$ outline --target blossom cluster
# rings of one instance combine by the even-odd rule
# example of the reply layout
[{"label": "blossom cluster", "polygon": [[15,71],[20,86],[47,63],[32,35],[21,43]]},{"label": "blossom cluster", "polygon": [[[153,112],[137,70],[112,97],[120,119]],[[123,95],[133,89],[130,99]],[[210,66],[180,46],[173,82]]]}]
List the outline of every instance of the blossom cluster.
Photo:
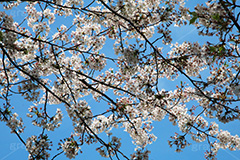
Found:
[{"label": "blossom cluster", "polygon": [[89,57],[85,62],[88,67],[89,65],[89,68],[99,71],[100,71],[105,67],[106,63],[106,61],[104,57],[104,54],[99,54],[101,55],[96,54],[94,55],[90,55]]},{"label": "blossom cluster", "polygon": [[[12,32],[4,31],[6,32],[1,32],[1,40],[0,38],[1,43],[2,43],[7,47],[12,47],[13,43],[15,42],[17,38],[17,34],[13,32]],[[6,14],[5,12],[1,11],[0,13],[0,17],[1,27],[14,30],[16,26],[15,27],[14,21],[12,16]]]},{"label": "blossom cluster", "polygon": [[11,129],[11,133],[16,133],[14,132],[21,133],[24,131],[23,122],[21,118],[19,119],[17,119],[18,115],[17,113],[14,113],[10,116],[12,117],[8,120],[6,125]]},{"label": "blossom cluster", "polygon": [[82,133],[85,127],[85,125],[91,125],[91,121],[92,113],[90,109],[90,105],[89,107],[88,104],[85,100],[81,100],[76,104],[72,106],[66,108],[67,112],[73,123],[75,133]]},{"label": "blossom cluster", "polygon": [[195,12],[192,13],[196,18],[199,17],[199,20],[194,24],[199,27],[201,26],[201,25],[206,27],[207,28],[205,32],[201,31],[198,33],[201,35],[205,35],[212,36],[214,33],[215,32],[210,30],[226,30],[227,27],[231,22],[226,15],[227,15],[227,13],[223,6],[222,6],[220,2],[212,1],[213,2],[209,1],[211,2],[206,2],[206,6],[200,5],[198,4],[195,8]]},{"label": "blossom cluster", "polygon": [[69,138],[67,138],[61,145],[62,151],[63,149],[64,153],[66,156],[67,157],[70,159],[75,158],[76,154],[77,156],[80,149],[81,149],[75,140],[71,137]]},{"label": "blossom cluster", "polygon": [[139,54],[137,50],[133,50],[133,52],[131,49],[127,48],[125,49],[124,49],[123,53],[122,53],[124,57],[125,60],[129,66],[135,66],[137,65],[139,61],[138,54]]},{"label": "blossom cluster", "polygon": [[149,158],[149,154],[152,153],[148,150],[143,151],[139,149],[138,150],[137,149],[135,153],[131,155],[131,159],[136,160],[140,159],[144,160],[148,160]]},{"label": "blossom cluster", "polygon": [[217,139],[220,141],[213,144],[213,146],[212,151],[216,153],[217,153],[220,148],[224,149],[228,149],[227,148],[232,151],[237,150],[239,150],[240,148],[240,139],[238,135],[233,136],[227,131],[220,130],[219,134],[217,135]]},{"label": "blossom cluster", "polygon": [[110,149],[106,149],[106,147],[102,146],[96,149],[102,157],[104,157],[108,158],[114,156],[116,152],[114,151],[117,150],[121,147],[121,141],[120,141],[121,139],[114,136],[113,136],[110,142],[109,141]]},{"label": "blossom cluster", "polygon": [[49,131],[54,131],[56,127],[57,128],[60,127],[63,116],[62,111],[58,108],[55,115],[51,117],[48,116],[46,112],[42,111],[42,108],[38,109],[36,106],[32,106],[28,109],[30,113],[27,113],[27,116],[31,118],[35,117],[36,115],[36,119],[32,120],[32,124],[36,126],[41,127],[48,130]]},{"label": "blossom cluster", "polygon": [[29,153],[29,157],[28,158],[29,160],[38,159],[48,159],[50,155],[48,152],[50,149],[51,151],[50,146],[52,145],[50,141],[49,140],[47,135],[43,135],[37,136],[34,135],[30,137],[27,140],[26,144],[26,148]]}]

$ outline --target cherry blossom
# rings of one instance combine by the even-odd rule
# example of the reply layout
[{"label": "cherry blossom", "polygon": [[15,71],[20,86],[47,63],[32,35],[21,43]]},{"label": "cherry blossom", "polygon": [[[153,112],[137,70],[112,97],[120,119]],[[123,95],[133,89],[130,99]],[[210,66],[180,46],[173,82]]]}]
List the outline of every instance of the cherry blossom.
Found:
[{"label": "cherry blossom", "polygon": [[[240,6],[237,1],[219,0],[212,0],[201,2],[194,7],[187,8],[189,1],[179,0],[98,0],[88,1],[80,0],[18,1],[6,1],[0,2],[4,7],[0,14],[0,84],[1,88],[0,97],[2,105],[0,109],[0,121],[10,127],[10,132],[16,135],[29,153],[29,159],[53,159],[62,154],[71,159],[75,158],[82,153],[82,149],[87,145],[97,144],[96,151],[103,157],[121,159],[149,159],[151,155],[147,147],[156,141],[159,135],[154,130],[154,122],[166,119],[177,128],[175,132],[170,133],[168,144],[177,152],[181,152],[190,145],[189,141],[195,143],[206,142],[210,148],[205,153],[205,159],[214,159],[221,149],[240,150],[240,140],[239,135],[232,135],[230,131],[222,129],[220,124],[239,120],[240,82],[240,62],[239,37],[240,27],[238,19]],[[66,119],[71,120],[72,130],[69,138],[59,137],[59,153],[52,155],[51,148],[56,146],[47,134],[55,131],[62,127]],[[173,30],[181,31],[181,27],[194,26],[200,38],[204,35],[204,41],[179,41],[173,37]],[[129,135],[135,148],[135,153],[127,155],[121,151],[123,136],[114,133],[121,130]],[[18,104],[14,106],[15,97],[19,96],[25,101],[28,109],[27,113],[21,114]],[[24,16],[19,19],[10,15],[10,11],[19,8],[24,8]],[[41,131],[38,135],[29,135],[24,140],[23,131],[31,130],[31,126]]]}]

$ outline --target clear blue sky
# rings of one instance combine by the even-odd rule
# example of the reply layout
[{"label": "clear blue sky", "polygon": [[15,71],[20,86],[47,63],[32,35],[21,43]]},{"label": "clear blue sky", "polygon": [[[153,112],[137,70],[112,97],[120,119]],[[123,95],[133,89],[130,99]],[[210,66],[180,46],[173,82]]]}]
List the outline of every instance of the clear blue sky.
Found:
[{"label": "clear blue sky", "polygon": [[[192,142],[192,145],[183,150],[183,152],[179,153],[174,152],[175,148],[169,148],[167,140],[170,140],[170,136],[174,135],[174,132],[179,132],[178,127],[171,124],[166,117],[163,121],[159,122],[154,122],[154,127],[153,132],[158,138],[156,142],[148,146],[148,148],[151,152],[150,156],[150,160],[166,160],[170,159],[173,160],[200,160],[204,159],[204,153],[208,146],[206,143],[200,143]],[[1,132],[0,135],[0,160],[6,160],[27,159],[28,154],[24,146],[18,139],[14,134],[10,134],[10,129],[6,127],[5,123],[1,122],[0,125]],[[197,36],[197,32],[193,26],[187,26],[182,28],[172,28],[173,41],[181,43],[184,41],[197,41],[203,43],[207,40],[206,37],[201,37]],[[72,131],[71,121],[65,115],[62,126],[54,132],[48,132],[49,137],[53,142],[53,149],[51,153],[51,157],[52,156],[60,151],[55,150],[60,138],[65,138],[69,136]],[[83,145],[82,148],[83,153],[78,155],[76,158],[77,159],[85,160],[106,159],[99,156],[98,152],[95,151],[96,147],[99,147],[99,144],[95,145]],[[113,130],[113,133],[119,135],[122,139],[122,146],[120,150],[128,155],[132,153],[134,149],[134,147],[131,142],[129,135],[127,134],[121,128],[118,130]],[[14,97],[11,101],[16,111],[19,115],[24,116],[27,111],[30,104],[26,102],[22,98],[18,97]],[[240,160],[240,151],[236,151],[234,152],[226,150],[219,150],[217,158],[220,160]],[[240,135],[240,122],[232,122],[226,125],[221,125],[220,129],[221,128],[225,129],[230,131],[233,135],[238,134]],[[34,134],[38,135],[41,131],[38,127],[27,127],[25,131],[22,135],[23,139],[26,140],[30,136]],[[23,18],[24,12],[22,8],[15,9],[7,12],[14,16],[14,20],[19,20]],[[95,102],[91,97],[87,97],[86,101],[90,104],[93,109],[96,113],[99,107],[105,107],[104,103],[99,104]],[[165,80],[161,80],[162,87],[167,86],[165,85],[175,86],[177,82],[170,82]],[[103,50],[104,53],[109,52],[109,48],[112,48],[112,43],[108,43]],[[64,106],[61,105],[57,106],[47,106],[54,111],[56,108],[60,108],[64,111]],[[25,121],[26,126],[30,125],[29,118],[24,118],[24,123]],[[67,159],[63,154],[55,159],[63,160]],[[66,20],[64,22],[66,26],[72,22]],[[188,2],[190,7],[194,6],[193,2]],[[164,52],[168,52],[168,47],[165,48]],[[57,22],[55,25],[61,24],[63,22]],[[3,10],[1,3],[0,5],[0,10]],[[106,139],[106,138],[103,134],[99,135]],[[198,2],[204,2],[202,1],[195,1]]]}]

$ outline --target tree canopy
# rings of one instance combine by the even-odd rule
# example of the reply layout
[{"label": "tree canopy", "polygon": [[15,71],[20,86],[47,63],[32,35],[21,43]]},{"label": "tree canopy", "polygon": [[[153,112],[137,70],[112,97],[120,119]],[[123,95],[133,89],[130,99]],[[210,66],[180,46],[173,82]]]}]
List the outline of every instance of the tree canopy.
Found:
[{"label": "tree canopy", "polygon": [[[240,138],[221,128],[220,124],[227,125],[233,121],[239,122],[240,80],[240,52],[239,48],[240,38],[240,3],[235,0],[217,0],[199,1],[197,5],[191,8],[187,7],[188,1],[179,0],[51,0],[7,1],[0,1],[2,9],[0,13],[0,99],[1,103],[0,112],[0,121],[8,126],[11,133],[16,135],[29,153],[29,160],[56,159],[63,154],[70,159],[74,158],[82,153],[82,148],[88,145],[98,144],[96,150],[103,157],[114,159],[124,159],[145,160],[149,158],[150,151],[146,148],[157,139],[158,135],[153,133],[154,123],[168,118],[172,125],[177,125],[176,130],[169,134],[168,144],[177,152],[181,152],[193,142],[206,142],[209,146],[205,153],[204,158],[211,160],[215,159],[219,149],[227,149],[232,151],[240,149]],[[200,40],[203,36],[205,41],[185,41],[179,44],[172,33],[173,29],[181,32],[181,28],[187,26],[195,27]],[[130,156],[121,151],[122,137],[113,131],[126,132],[130,136],[135,147],[135,151]],[[58,137],[60,143],[52,143],[49,133],[58,132],[65,120],[71,121],[72,129],[68,137]],[[21,108],[16,102],[21,96],[26,102],[26,108]],[[16,18],[12,11],[17,8],[21,10],[21,18]],[[29,135],[24,132],[37,128],[41,133]],[[58,148],[59,152],[55,154],[50,153],[52,148]],[[88,101],[89,97],[95,101]],[[170,85],[172,80],[175,85]]]}]

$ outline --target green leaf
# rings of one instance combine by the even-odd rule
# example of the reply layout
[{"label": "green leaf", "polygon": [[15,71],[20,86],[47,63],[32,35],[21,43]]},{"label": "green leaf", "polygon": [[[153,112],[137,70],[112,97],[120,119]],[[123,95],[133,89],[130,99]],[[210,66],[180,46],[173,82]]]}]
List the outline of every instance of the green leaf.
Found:
[{"label": "green leaf", "polygon": [[28,54],[28,50],[26,49],[24,49],[24,54]]},{"label": "green leaf", "polygon": [[211,46],[209,48],[211,52],[216,52],[216,47],[212,46]]},{"label": "green leaf", "polygon": [[197,13],[196,12],[192,12],[188,11],[190,15],[194,15],[192,16],[197,17]]},{"label": "green leaf", "polygon": [[9,115],[11,114],[11,112],[7,107],[4,112],[4,114]]},{"label": "green leaf", "polygon": [[193,24],[196,20],[198,17],[194,16],[190,21],[190,23],[188,24]]},{"label": "green leaf", "polygon": [[225,48],[222,46],[219,47],[219,52],[225,51]]},{"label": "green leaf", "polygon": [[219,56],[221,56],[225,54],[226,52],[226,50],[224,46],[220,46],[218,49],[219,52],[218,53]]},{"label": "green leaf", "polygon": [[220,15],[219,14],[215,14],[211,16],[213,17],[212,18],[217,21],[220,20]]},{"label": "green leaf", "polygon": [[211,62],[214,62],[216,58],[216,55],[213,56],[213,61]]},{"label": "green leaf", "polygon": [[198,17],[198,14],[195,12],[188,11],[189,14],[192,15],[192,19],[191,19],[189,24],[191,24],[195,22]]},{"label": "green leaf", "polygon": [[225,61],[224,66],[229,67],[229,66]]}]

